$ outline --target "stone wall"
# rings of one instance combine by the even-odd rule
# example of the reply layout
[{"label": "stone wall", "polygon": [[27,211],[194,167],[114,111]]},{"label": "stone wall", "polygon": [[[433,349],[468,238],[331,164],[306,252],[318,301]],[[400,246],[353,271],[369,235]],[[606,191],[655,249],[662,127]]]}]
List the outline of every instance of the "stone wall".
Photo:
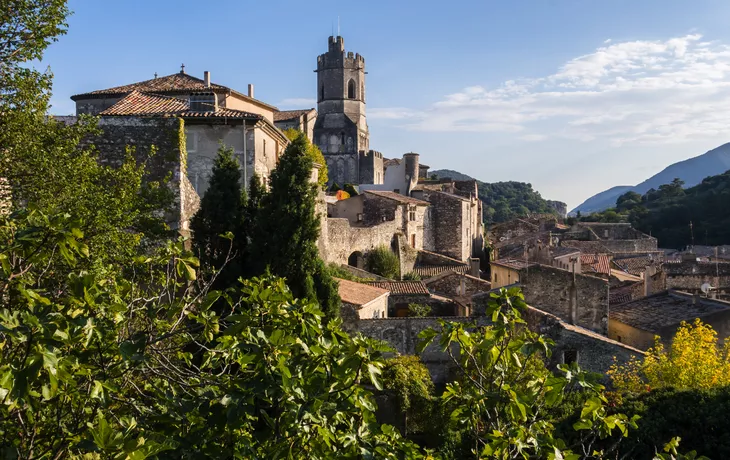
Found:
[{"label": "stone wall", "polygon": [[549,364],[552,368],[563,363],[567,353],[572,354],[577,352],[577,362],[580,367],[587,370],[605,375],[615,361],[621,364],[628,362],[632,357],[643,358],[644,354],[641,350],[625,345],[580,327],[568,324],[556,316],[533,307],[529,307],[523,315],[530,329],[551,339],[555,342]]},{"label": "stone wall", "polygon": [[448,256],[458,260],[467,260],[471,255],[469,240],[468,216],[469,203],[462,198],[443,193],[430,193],[427,199],[431,204],[430,218],[433,231],[433,237],[434,251]]},{"label": "stone wall", "polygon": [[629,253],[651,251],[657,251],[657,240],[654,238],[643,238],[641,239],[613,240],[600,240],[600,244],[607,248],[607,249],[613,253]]},{"label": "stone wall", "polygon": [[325,158],[328,169],[328,184],[338,183],[341,187],[345,184],[357,184],[359,181],[359,173],[358,166],[359,154],[354,151],[349,153],[325,154]]},{"label": "stone wall", "polygon": [[[418,342],[418,334],[422,331],[429,328],[439,329],[438,318],[434,317],[418,318],[409,317],[405,318],[374,319],[357,321],[352,327],[366,336],[387,342],[400,355],[415,355]],[[448,354],[438,350],[437,345],[439,339],[437,337],[432,344],[423,351],[420,356],[423,363],[428,368],[435,383],[444,383],[453,378],[453,369]],[[457,322],[473,322],[474,318],[447,317],[442,319]],[[482,325],[486,324],[486,318],[476,320]]]},{"label": "stone wall", "polygon": [[608,282],[600,278],[579,274],[575,274],[575,286],[573,290],[573,275],[570,271],[539,265],[520,271],[520,282],[525,299],[529,305],[557,316],[567,322],[571,322],[571,309],[575,317],[575,324],[604,335],[608,334],[609,298]]},{"label": "stone wall", "polygon": [[658,274],[660,277],[656,284],[658,289],[676,289],[689,292],[699,293],[702,285],[708,283],[715,288],[715,294],[721,296],[727,295],[730,291],[730,264],[726,263],[707,263],[692,261],[687,261],[679,263],[666,263],[662,266],[662,270]]},{"label": "stone wall", "polygon": [[[94,144],[100,155],[100,161],[104,164],[119,166],[124,161],[128,147],[132,147],[137,161],[145,161],[147,166],[146,180],[155,181],[167,181],[168,186],[173,190],[174,200],[172,207],[166,214],[166,219],[171,228],[186,233],[190,219],[199,206],[199,199],[187,177],[187,157],[184,132],[184,124],[181,119],[169,118],[106,117],[102,117],[99,121],[100,135],[83,140],[81,144]],[[153,149],[157,151],[156,155],[149,156]]]},{"label": "stone wall", "polygon": [[383,165],[383,158],[382,153],[371,150],[367,151],[359,151],[359,184],[382,184],[384,176]]},{"label": "stone wall", "polygon": [[380,224],[368,227],[362,227],[352,226],[347,219],[339,218],[327,218],[326,227],[322,229],[326,236],[324,248],[320,248],[320,253],[326,262],[333,262],[339,264],[346,264],[350,255],[354,252],[359,251],[364,255],[371,250],[382,245],[392,249],[394,236],[399,230],[394,221],[387,221]]},{"label": "stone wall", "polygon": [[538,232],[539,230],[539,226],[521,219],[513,219],[509,221],[493,225],[489,229],[489,237],[494,242],[502,242],[528,234]]},{"label": "stone wall", "polygon": [[467,275],[454,272],[446,272],[424,281],[429,290],[437,294],[449,296],[465,296],[470,297],[475,294],[481,292],[489,291],[491,286],[489,281]]}]

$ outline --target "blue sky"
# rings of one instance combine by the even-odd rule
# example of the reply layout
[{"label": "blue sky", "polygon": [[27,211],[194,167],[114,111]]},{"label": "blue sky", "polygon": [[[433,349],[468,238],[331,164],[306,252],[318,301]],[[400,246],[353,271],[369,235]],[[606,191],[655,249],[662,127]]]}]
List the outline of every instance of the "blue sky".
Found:
[{"label": "blue sky", "polygon": [[70,1],[69,33],[49,48],[43,61],[55,74],[52,114],[73,113],[70,95],[174,73],[185,63],[187,72],[201,77],[209,69],[213,81],[244,92],[248,83],[255,84],[257,98],[283,108],[314,107],[316,56],[326,50],[327,39],[339,19],[347,50],[358,52],[366,58],[368,116],[372,147],[390,158],[415,150],[432,169],[451,168],[488,182],[514,180],[529,182],[546,198],[566,201],[571,208],[590,196],[614,185],[638,183],[671,163],[697,155],[730,140],[730,2],[722,0],[634,0],[588,1],[582,0],[422,1],[217,1],[205,2],[154,0]]}]

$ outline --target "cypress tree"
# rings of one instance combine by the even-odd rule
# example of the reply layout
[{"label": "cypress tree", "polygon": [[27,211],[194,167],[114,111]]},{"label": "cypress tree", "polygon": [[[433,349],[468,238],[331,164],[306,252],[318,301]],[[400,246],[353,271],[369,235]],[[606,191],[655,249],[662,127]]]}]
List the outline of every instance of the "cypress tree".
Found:
[{"label": "cypress tree", "polygon": [[[232,285],[240,275],[248,238],[244,231],[244,213],[246,198],[240,183],[241,176],[239,164],[233,155],[233,149],[221,146],[215,161],[208,189],[202,198],[200,208],[191,220],[191,229],[193,233],[193,249],[200,259],[202,266],[208,269],[220,269],[226,264],[216,279],[216,288],[224,289]],[[234,236],[233,240],[222,236],[230,232]],[[227,264],[225,259],[233,257]]]},{"label": "cypress tree", "polygon": [[317,242],[320,230],[320,222],[316,212],[317,185],[310,182],[313,160],[307,153],[308,143],[304,134],[300,134],[288,146],[271,176],[269,192],[262,197],[252,244],[254,248],[254,262],[259,264],[259,273],[268,268],[272,274],[285,277],[290,288],[295,296],[318,301],[323,311],[330,317],[338,316],[339,299],[336,282],[330,275],[326,267],[319,257]]}]

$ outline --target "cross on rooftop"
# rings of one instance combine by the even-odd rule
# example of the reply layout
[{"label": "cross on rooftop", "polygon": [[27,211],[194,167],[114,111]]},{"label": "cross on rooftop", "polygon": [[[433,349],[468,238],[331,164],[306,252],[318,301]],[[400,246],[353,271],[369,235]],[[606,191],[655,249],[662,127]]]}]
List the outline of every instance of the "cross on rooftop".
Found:
[{"label": "cross on rooftop", "polygon": [[181,64],[181,73],[183,73],[184,75],[185,71],[185,64],[183,64],[185,63]]}]

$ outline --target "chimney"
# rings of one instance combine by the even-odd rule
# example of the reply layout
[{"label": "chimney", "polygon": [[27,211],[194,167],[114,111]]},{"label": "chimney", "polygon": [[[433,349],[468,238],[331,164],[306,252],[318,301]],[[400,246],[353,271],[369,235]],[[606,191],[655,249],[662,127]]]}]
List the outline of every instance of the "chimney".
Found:
[{"label": "chimney", "polygon": [[210,79],[210,72],[208,71],[204,71],[204,80],[205,86],[206,88],[210,88],[211,84]]},{"label": "chimney", "polygon": [[481,278],[480,269],[480,262],[481,262],[479,258],[473,258],[473,257],[469,259],[470,273],[470,275],[476,278]]},{"label": "chimney", "polygon": [[253,98],[254,98],[254,85],[252,84],[248,84],[248,97]]},{"label": "chimney", "polygon": [[653,279],[652,278],[657,273],[656,267],[652,262],[646,266],[644,274],[643,273],[644,279],[644,296],[649,296],[653,294],[654,288],[652,284]]}]

